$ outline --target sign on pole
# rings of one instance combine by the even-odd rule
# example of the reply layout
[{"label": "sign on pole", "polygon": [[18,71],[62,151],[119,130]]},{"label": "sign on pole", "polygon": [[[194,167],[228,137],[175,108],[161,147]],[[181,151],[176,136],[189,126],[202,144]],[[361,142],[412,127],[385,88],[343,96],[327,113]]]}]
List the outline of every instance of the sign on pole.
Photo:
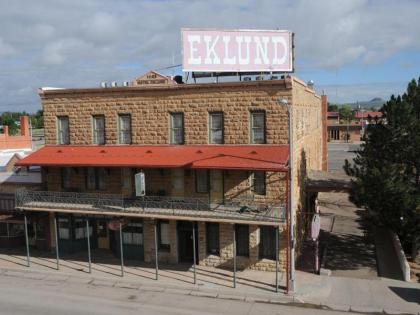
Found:
[{"label": "sign on pole", "polygon": [[145,175],[143,171],[139,172],[140,173],[135,174],[135,182],[136,196],[145,196],[145,190],[146,192],[145,185]]},{"label": "sign on pole", "polygon": [[229,30],[207,29],[181,29],[182,41],[183,71],[202,72],[293,72],[293,35],[290,31],[278,30]]}]

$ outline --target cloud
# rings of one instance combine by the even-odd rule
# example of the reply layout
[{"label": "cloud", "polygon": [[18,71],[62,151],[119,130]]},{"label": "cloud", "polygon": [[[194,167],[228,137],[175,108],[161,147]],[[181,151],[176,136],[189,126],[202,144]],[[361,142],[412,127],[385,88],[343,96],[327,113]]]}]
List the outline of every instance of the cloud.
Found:
[{"label": "cloud", "polygon": [[[129,80],[152,68],[160,68],[180,63],[180,28],[186,27],[252,28],[259,29],[289,29],[295,32],[296,60],[314,73],[318,71],[334,71],[348,65],[364,65],[381,64],[400,51],[420,51],[420,38],[416,27],[420,9],[418,1],[408,0],[393,1],[389,0],[376,1],[364,0],[341,1],[333,0],[222,0],[215,1],[193,0],[152,1],[148,0],[89,0],[46,0],[40,1],[21,0],[8,3],[0,12],[0,109],[15,106],[32,110],[40,108],[35,86],[97,86],[100,81]],[[17,97],[14,93],[22,88],[22,81],[34,89],[26,95]],[[137,65],[131,68],[125,65]]]}]

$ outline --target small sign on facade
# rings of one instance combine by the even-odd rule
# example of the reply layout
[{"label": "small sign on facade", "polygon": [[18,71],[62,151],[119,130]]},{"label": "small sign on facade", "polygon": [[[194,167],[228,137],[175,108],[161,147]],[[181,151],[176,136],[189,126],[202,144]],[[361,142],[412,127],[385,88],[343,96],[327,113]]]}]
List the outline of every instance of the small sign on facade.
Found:
[{"label": "small sign on facade", "polygon": [[135,175],[135,184],[136,196],[145,196],[146,187],[145,186],[145,175],[143,171],[140,172],[136,174]]},{"label": "small sign on facade", "polygon": [[320,215],[316,213],[317,214],[314,214],[311,224],[311,239],[313,240],[317,240],[319,236],[320,232],[321,220]]}]

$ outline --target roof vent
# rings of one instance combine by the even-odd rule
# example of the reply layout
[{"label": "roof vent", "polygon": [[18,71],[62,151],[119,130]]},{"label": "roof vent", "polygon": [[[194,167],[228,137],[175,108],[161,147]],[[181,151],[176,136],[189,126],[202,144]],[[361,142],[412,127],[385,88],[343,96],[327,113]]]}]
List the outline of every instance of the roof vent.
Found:
[{"label": "roof vent", "polygon": [[251,77],[244,77],[243,80],[246,81],[251,81]]},{"label": "roof vent", "polygon": [[111,82],[111,87],[118,87],[118,85],[116,81],[112,81],[114,82]]},{"label": "roof vent", "polygon": [[102,149],[101,151],[100,149],[100,153],[106,153],[106,151]]},{"label": "roof vent", "polygon": [[151,154],[153,152],[150,150],[148,150],[147,149],[146,154]]},{"label": "roof vent", "polygon": [[256,155],[257,153],[255,150],[253,151],[251,151],[250,154]]},{"label": "roof vent", "polygon": [[129,82],[128,81],[124,81],[123,84],[124,87],[129,87]]},{"label": "roof vent", "polygon": [[62,150],[57,150],[57,153],[62,153]]},{"label": "roof vent", "polygon": [[198,154],[204,153],[200,150],[196,151],[197,155]]},{"label": "roof vent", "polygon": [[107,83],[105,82],[101,82],[100,86],[103,88],[107,88]]}]

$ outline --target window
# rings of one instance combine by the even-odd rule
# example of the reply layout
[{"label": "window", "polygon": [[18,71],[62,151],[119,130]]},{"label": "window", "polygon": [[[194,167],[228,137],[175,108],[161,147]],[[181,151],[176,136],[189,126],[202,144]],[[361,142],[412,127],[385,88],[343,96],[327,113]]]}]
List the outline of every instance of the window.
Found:
[{"label": "window", "polygon": [[[74,222],[74,231],[75,239],[82,239],[87,238],[86,224],[86,220],[84,219],[75,219]],[[93,228],[89,221],[89,236],[92,236]]]},{"label": "window", "polygon": [[260,258],[275,259],[276,259],[276,235],[277,229],[274,227],[267,226],[263,226],[261,227],[260,228],[260,237],[259,254]]},{"label": "window", "polygon": [[46,221],[42,220],[40,220],[36,222],[36,238],[39,240],[45,240],[47,236],[47,225]]},{"label": "window", "polygon": [[249,255],[249,226],[247,225],[235,225],[236,237],[236,252],[237,256],[243,256],[248,257]]},{"label": "window", "polygon": [[61,168],[61,188],[65,190],[70,188],[71,176],[71,168],[70,168],[64,167],[66,168]]},{"label": "window", "polygon": [[93,144],[96,144],[101,145],[105,144],[105,119],[103,115],[99,115],[97,116],[93,116],[92,118]]},{"label": "window", "polygon": [[133,222],[128,224],[124,229],[123,227],[123,244],[141,246],[139,245],[143,245],[143,224],[140,222]]},{"label": "window", "polygon": [[256,194],[261,195],[265,195],[266,193],[266,174],[267,173],[259,171],[261,172],[252,172],[251,179],[252,183],[251,184],[252,191]]},{"label": "window", "polygon": [[184,142],[184,124],[183,113],[171,113],[170,116],[170,144],[183,144]]},{"label": "window", "polygon": [[58,144],[65,145],[69,144],[70,143],[69,134],[69,120],[68,116],[58,116],[57,119],[57,140]]},{"label": "window", "polygon": [[120,144],[131,144],[131,115],[127,114],[122,114],[120,115],[119,116],[119,122],[118,126],[119,130],[118,135],[119,133],[119,139],[118,139]]},{"label": "window", "polygon": [[207,193],[209,190],[209,178],[208,174],[209,174],[208,170],[197,170],[195,171],[196,185],[196,192],[199,193]]},{"label": "window", "polygon": [[265,142],[265,112],[251,112],[251,143],[256,144],[264,144]]},{"label": "window", "polygon": [[217,223],[206,223],[206,240],[207,254],[215,255],[219,255],[219,224]]},{"label": "window", "polygon": [[58,235],[60,239],[70,239],[70,228],[69,219],[67,218],[58,218]]},{"label": "window", "polygon": [[106,170],[103,168],[96,168],[88,167],[86,173],[86,186],[88,190],[105,190],[106,188]]},{"label": "window", "polygon": [[158,224],[158,246],[159,250],[165,251],[169,251],[170,249],[170,245],[169,226],[169,221],[159,221]]},{"label": "window", "polygon": [[223,136],[223,121],[223,113],[219,112],[209,113],[209,142],[212,144],[223,144],[224,141]]}]

